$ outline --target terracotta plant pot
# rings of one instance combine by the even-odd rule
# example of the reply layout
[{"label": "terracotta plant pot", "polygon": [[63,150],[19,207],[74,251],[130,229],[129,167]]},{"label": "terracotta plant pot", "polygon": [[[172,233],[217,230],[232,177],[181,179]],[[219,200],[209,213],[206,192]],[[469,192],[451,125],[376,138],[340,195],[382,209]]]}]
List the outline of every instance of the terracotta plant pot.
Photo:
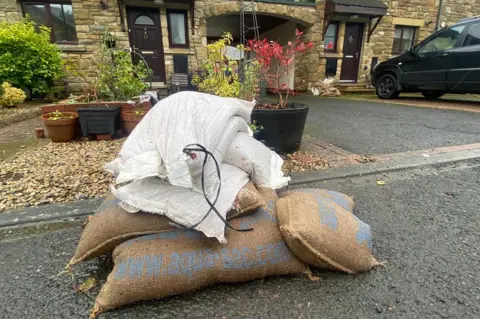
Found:
[{"label": "terracotta plant pot", "polygon": [[133,111],[125,111],[121,113],[121,117],[123,124],[123,128],[124,132],[128,135],[132,133],[132,132],[140,121],[141,121],[148,111],[149,110],[140,110],[138,111],[142,113],[137,114]]},{"label": "terracotta plant pot", "polygon": [[49,119],[54,116],[54,113],[47,113],[42,115],[42,120],[47,129],[48,135],[54,143],[71,142],[75,137],[75,127],[78,117],[78,113],[68,112],[62,112],[62,117],[55,120]]}]

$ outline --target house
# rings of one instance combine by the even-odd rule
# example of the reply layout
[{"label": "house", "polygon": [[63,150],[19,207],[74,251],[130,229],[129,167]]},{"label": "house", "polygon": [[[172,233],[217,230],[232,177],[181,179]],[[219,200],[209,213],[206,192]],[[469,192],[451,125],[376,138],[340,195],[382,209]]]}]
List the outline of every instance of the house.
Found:
[{"label": "house", "polygon": [[[0,3],[0,20],[15,20],[28,13],[36,22],[52,27],[52,41],[58,45],[65,59],[75,62],[82,71],[92,68],[92,57],[99,49],[103,32],[108,29],[117,39],[117,48],[134,51],[132,58],[136,61],[143,57],[153,71],[152,83],[155,87],[162,88],[169,84],[171,74],[197,70],[199,63],[206,58],[206,44],[220,37],[225,30],[231,32],[235,42],[240,43],[242,34],[249,38],[254,35],[252,29],[257,23],[260,37],[285,43],[294,38],[296,27],[304,32],[303,39],[315,43],[315,48],[304,55],[296,57],[295,63],[289,75],[283,80],[291,87],[306,88],[308,84],[331,76],[340,81],[340,86],[366,87],[370,69],[378,62],[403,52],[439,28],[452,24],[462,18],[480,14],[480,6],[474,6],[475,0],[268,0],[245,1],[231,0],[4,0]],[[86,85],[78,79],[69,78],[69,86],[72,91],[80,90]],[[257,16],[256,23],[252,17],[252,2]]]}]

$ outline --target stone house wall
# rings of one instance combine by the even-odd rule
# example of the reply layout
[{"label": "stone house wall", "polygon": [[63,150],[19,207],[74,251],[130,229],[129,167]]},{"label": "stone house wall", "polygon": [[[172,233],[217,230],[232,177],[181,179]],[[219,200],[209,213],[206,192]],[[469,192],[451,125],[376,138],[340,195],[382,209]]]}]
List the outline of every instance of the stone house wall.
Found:
[{"label": "stone house wall", "polygon": [[[188,10],[188,32],[190,47],[186,49],[174,49],[169,47],[166,7],[153,5],[153,1],[139,0],[124,0],[124,6],[120,9],[116,1],[108,1],[108,7],[104,9],[100,7],[98,0],[72,0],[78,43],[74,45],[59,45],[63,57],[84,72],[94,69],[92,61],[100,49],[102,33],[107,29],[117,37],[117,47],[125,49],[130,47],[127,26],[125,6],[130,5],[156,7],[160,12],[165,60],[166,85],[173,70],[173,54],[188,54],[189,70],[196,70],[200,61],[206,59],[207,31],[208,18],[221,15],[238,14],[240,10],[238,0],[195,0],[193,26],[191,18],[192,11]],[[335,78],[339,78],[341,72],[343,53],[342,49],[347,18],[343,18],[339,23],[337,52],[325,52],[322,38],[325,5],[323,0],[318,0],[316,7],[308,6],[277,4],[265,2],[257,2],[256,7],[257,14],[265,14],[277,16],[295,22],[304,33],[302,40],[314,42],[315,48],[304,55],[298,56],[295,62],[295,87],[306,88],[309,83],[325,79],[326,58],[337,59],[337,74]],[[368,76],[372,57],[378,57],[379,61],[385,60],[393,56],[392,50],[395,25],[416,26],[415,42],[417,43],[432,33],[435,29],[440,0],[382,0],[388,7],[388,11],[367,43],[368,20],[360,18],[353,21],[365,23],[358,77],[358,85],[365,86],[369,80]],[[480,15],[480,0],[444,0],[439,22],[449,26],[462,18]],[[22,17],[21,6],[17,0],[0,0],[0,21],[12,21]],[[70,76],[68,82],[71,91],[83,91],[87,86],[81,79]],[[172,8],[188,9],[188,5],[175,4],[167,4]],[[124,21],[122,21],[120,10],[123,10]],[[340,16],[333,19],[341,20]]]}]

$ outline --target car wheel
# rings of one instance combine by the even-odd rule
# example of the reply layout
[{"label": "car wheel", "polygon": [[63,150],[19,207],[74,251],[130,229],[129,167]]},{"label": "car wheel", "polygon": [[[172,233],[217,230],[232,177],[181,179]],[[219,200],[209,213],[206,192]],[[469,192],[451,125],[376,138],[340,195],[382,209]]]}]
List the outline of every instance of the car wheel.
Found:
[{"label": "car wheel", "polygon": [[397,98],[400,93],[397,88],[397,82],[395,76],[391,74],[385,74],[380,77],[376,83],[376,93],[379,98],[384,99],[393,99]]},{"label": "car wheel", "polygon": [[445,94],[444,92],[440,91],[422,91],[421,93],[426,99],[433,100],[437,99]]}]

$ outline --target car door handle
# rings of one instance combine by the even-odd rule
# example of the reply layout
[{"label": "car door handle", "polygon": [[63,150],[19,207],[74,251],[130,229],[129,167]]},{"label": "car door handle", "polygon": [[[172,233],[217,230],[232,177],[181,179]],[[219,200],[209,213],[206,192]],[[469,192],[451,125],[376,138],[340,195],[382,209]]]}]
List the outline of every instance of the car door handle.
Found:
[{"label": "car door handle", "polygon": [[448,56],[448,53],[439,53],[441,54],[437,54],[436,57],[437,58],[442,58]]}]

